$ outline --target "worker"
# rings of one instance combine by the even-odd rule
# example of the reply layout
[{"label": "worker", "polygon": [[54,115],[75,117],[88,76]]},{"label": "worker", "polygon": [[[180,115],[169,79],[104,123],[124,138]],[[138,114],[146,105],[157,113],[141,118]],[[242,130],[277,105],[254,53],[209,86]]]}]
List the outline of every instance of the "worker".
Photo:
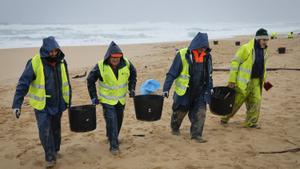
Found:
[{"label": "worker", "polygon": [[293,39],[293,32],[289,32],[288,34],[288,38],[291,39]]},{"label": "worker", "polygon": [[[90,97],[94,105],[101,103],[103,108],[105,121],[106,121],[106,135],[108,138],[110,145],[110,151],[113,155],[117,155],[120,153],[119,148],[119,142],[118,137],[122,126],[124,107],[125,109],[126,95],[127,91],[129,91],[129,97],[135,97],[136,75],[136,70],[132,63],[128,59],[127,57],[123,56],[123,53],[119,47],[115,42],[111,42],[111,43],[103,59],[98,62],[89,74],[87,80],[87,85]],[[98,93],[95,84],[97,81],[99,82]]]},{"label": "worker", "polygon": [[243,125],[249,128],[260,128],[257,124],[260,112],[261,101],[262,95],[262,87],[266,79],[266,65],[268,56],[267,51],[268,46],[267,46],[269,38],[267,30],[260,28],[256,33],[255,38],[250,40],[247,44],[245,44],[239,48],[231,62],[231,68],[230,70],[228,87],[235,89],[236,93],[232,113],[221,118],[221,124],[228,124],[229,119],[233,117],[242,105],[245,102],[247,110],[246,113],[246,119]]},{"label": "worker", "polygon": [[61,142],[61,119],[62,113],[68,108],[71,103],[71,89],[67,66],[64,53],[63,53],[54,37],[51,36],[43,39],[43,44],[38,54],[28,61],[24,71],[19,80],[16,89],[12,106],[14,117],[18,118],[21,114],[21,108],[25,96],[29,91],[29,103],[34,109],[35,114],[39,131],[39,137],[45,153],[45,168],[52,168],[56,163]]},{"label": "worker", "polygon": [[272,32],[271,35],[271,39],[277,39],[278,37],[278,33],[276,32]]},{"label": "worker", "polygon": [[168,97],[170,89],[175,79],[175,91],[173,96],[173,100],[171,122],[171,130],[173,135],[180,135],[180,127],[184,117],[188,114],[191,124],[190,131],[191,139],[199,143],[205,143],[206,141],[203,137],[203,131],[206,115],[206,106],[208,102],[209,104],[212,88],[213,88],[212,79],[212,57],[210,53],[211,49],[209,48],[208,35],[205,33],[201,33],[199,32],[191,42],[189,46],[185,48],[179,49],[167,74],[166,73],[166,77],[163,88],[163,93],[164,97]]}]

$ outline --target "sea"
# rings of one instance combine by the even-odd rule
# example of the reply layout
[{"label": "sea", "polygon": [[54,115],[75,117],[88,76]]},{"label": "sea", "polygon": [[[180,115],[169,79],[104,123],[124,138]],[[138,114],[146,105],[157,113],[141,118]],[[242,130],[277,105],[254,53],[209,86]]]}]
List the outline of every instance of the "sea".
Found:
[{"label": "sea", "polygon": [[239,35],[254,35],[257,29],[262,27],[268,30],[270,32],[277,32],[280,34],[285,34],[288,32],[292,31],[297,35],[300,31],[300,22],[276,22],[270,23],[228,22],[194,23],[182,23],[160,22],[138,22],[140,23],[120,24],[10,24],[0,23],[0,48],[15,48],[38,47],[42,45],[42,39],[49,36],[54,36],[61,46],[77,46],[100,45],[106,45],[113,41],[119,44],[131,44],[148,43],[163,42],[186,41],[190,40],[199,32],[208,33],[209,39],[221,39],[230,38]]}]

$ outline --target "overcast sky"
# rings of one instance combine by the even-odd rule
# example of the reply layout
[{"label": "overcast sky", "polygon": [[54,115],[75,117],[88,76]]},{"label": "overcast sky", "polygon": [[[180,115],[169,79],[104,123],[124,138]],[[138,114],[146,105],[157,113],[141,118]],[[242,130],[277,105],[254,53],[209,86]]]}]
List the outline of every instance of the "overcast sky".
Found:
[{"label": "overcast sky", "polygon": [[106,0],[108,1],[100,0],[0,0],[0,23],[89,23],[132,23],[149,21],[152,22],[186,22],[188,23],[195,22],[199,23],[204,22],[281,22],[285,21],[292,22],[300,22],[300,0]]}]

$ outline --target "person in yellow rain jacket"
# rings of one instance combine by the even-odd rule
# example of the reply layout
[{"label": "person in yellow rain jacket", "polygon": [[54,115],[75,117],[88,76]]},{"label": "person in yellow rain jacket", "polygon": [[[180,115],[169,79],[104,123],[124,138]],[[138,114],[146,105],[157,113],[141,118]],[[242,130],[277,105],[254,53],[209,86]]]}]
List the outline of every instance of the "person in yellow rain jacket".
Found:
[{"label": "person in yellow rain jacket", "polygon": [[244,123],[245,127],[257,128],[259,126],[257,124],[260,112],[261,101],[262,93],[262,87],[266,79],[266,64],[268,56],[267,55],[267,45],[269,38],[267,30],[260,28],[256,33],[255,38],[251,40],[246,44],[240,47],[235,56],[231,62],[231,64],[228,87],[236,89],[236,93],[235,100],[232,113],[228,115],[221,118],[221,124],[228,124],[229,119],[233,117],[242,105],[245,102],[247,110],[246,115],[246,119]]}]

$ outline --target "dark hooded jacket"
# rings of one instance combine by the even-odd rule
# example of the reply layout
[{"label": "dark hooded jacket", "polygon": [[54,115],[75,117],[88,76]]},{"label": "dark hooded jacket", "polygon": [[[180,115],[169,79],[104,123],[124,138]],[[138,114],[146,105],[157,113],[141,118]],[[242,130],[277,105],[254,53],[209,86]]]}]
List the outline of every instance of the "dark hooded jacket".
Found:
[{"label": "dark hooded jacket", "polygon": [[[185,56],[188,62],[189,66],[190,77],[189,86],[186,92],[183,96],[179,96],[174,92],[173,100],[179,105],[189,106],[196,99],[201,99],[205,102],[209,104],[210,100],[211,91],[213,87],[212,73],[213,69],[212,64],[212,58],[210,52],[209,46],[208,37],[206,33],[198,33],[194,39],[191,42],[188,48],[188,50]],[[165,82],[163,87],[163,91],[169,91],[174,81],[180,74],[183,68],[180,54],[177,52],[174,60],[166,76]],[[203,63],[196,63],[192,60],[193,56],[191,51],[195,49],[200,49],[198,48],[203,48],[207,49],[206,52]]]},{"label": "dark hooded jacket", "polygon": [[[97,80],[103,81],[103,79],[100,73],[100,71],[97,63],[92,70],[90,72],[87,79],[87,85],[89,93],[91,99],[98,99],[97,93],[96,84],[95,84]],[[112,55],[110,54],[118,53],[122,53],[122,51],[119,47],[115,42],[111,42],[111,43],[108,48],[106,53],[104,56],[104,64],[110,65],[109,64],[108,58]],[[129,91],[135,90],[136,84],[136,70],[132,63],[130,61],[130,65],[129,70],[130,68],[130,74],[128,88]],[[122,57],[120,62],[116,69],[111,69],[113,70],[116,77],[117,79],[118,77],[118,70],[126,66],[126,62]]]},{"label": "dark hooded jacket", "polygon": [[[63,112],[68,107],[63,98],[62,91],[61,64],[65,64],[66,69],[68,70],[66,61],[64,59],[65,55],[60,49],[56,59],[51,61],[52,62],[56,62],[56,65],[54,66],[50,64],[49,52],[54,49],[58,49],[60,48],[54,37],[48,37],[43,40],[43,44],[40,50],[40,54],[44,68],[45,82],[46,95],[50,95],[52,97],[46,99],[46,105],[43,111],[53,115]],[[36,77],[32,67],[31,58],[27,63],[25,69],[20,78],[17,85],[15,94],[13,102],[12,108],[21,108],[24,98],[28,92],[31,83]],[[71,85],[70,88],[70,93],[72,93],[71,90]],[[68,73],[67,74],[69,79]]]},{"label": "dark hooded jacket", "polygon": [[264,72],[264,49],[260,47],[260,45],[256,39],[254,44],[255,54],[255,60],[252,68],[251,77],[254,78],[263,78]]}]

